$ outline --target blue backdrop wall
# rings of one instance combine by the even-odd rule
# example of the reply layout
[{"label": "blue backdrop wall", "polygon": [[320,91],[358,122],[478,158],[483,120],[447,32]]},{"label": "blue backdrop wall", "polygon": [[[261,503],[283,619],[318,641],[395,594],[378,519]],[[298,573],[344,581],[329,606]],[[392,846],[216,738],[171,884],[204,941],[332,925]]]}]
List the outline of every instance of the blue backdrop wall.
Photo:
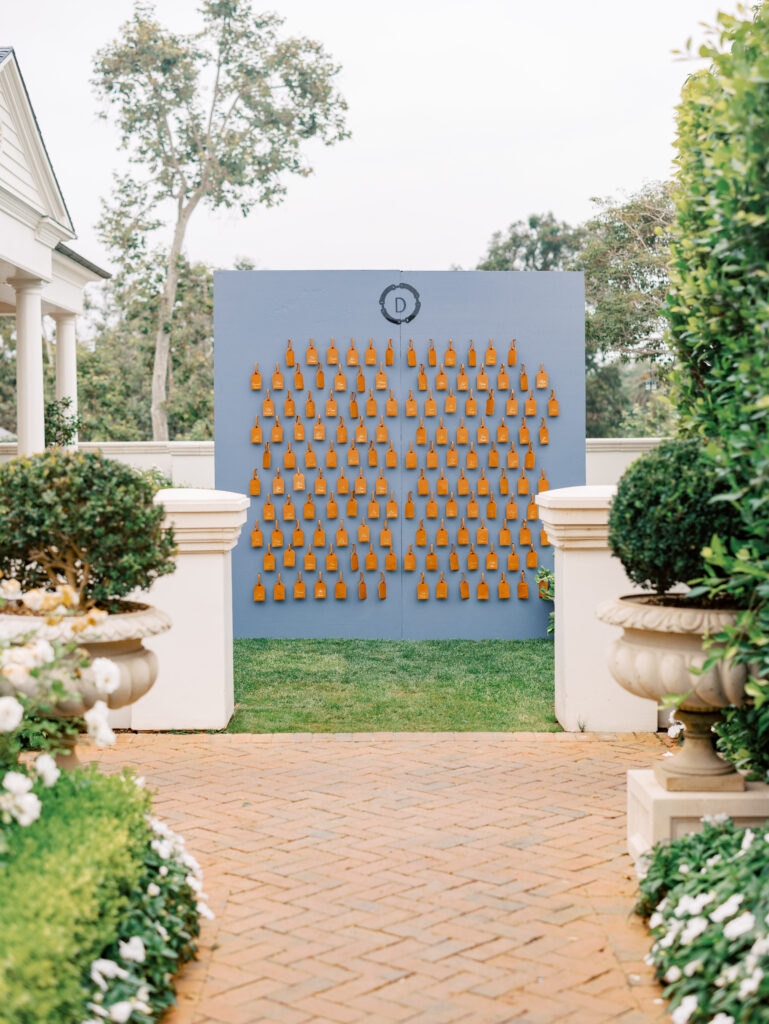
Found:
[{"label": "blue backdrop wall", "polygon": [[[537,490],[585,483],[584,290],[582,274],[546,272],[414,272],[386,271],[234,271],[215,274],[215,427],[217,488],[252,494],[249,521],[233,554],[234,634],[239,637],[521,638],[545,635],[548,606],[537,597],[537,566],[552,567],[552,552],[536,515]],[[416,455],[416,468],[405,466],[410,446]],[[333,344],[339,363],[327,362]],[[256,362],[261,379],[252,379]]]}]

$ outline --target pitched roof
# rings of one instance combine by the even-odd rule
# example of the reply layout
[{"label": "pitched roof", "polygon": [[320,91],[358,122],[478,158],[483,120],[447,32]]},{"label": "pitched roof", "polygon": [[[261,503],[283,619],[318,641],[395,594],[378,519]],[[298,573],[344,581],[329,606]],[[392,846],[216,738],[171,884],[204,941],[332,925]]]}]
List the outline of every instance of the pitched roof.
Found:
[{"label": "pitched roof", "polygon": [[96,275],[104,279],[109,279],[112,275],[107,271],[87,259],[74,251],[59,241],[55,247],[55,251],[61,254],[82,266]]}]

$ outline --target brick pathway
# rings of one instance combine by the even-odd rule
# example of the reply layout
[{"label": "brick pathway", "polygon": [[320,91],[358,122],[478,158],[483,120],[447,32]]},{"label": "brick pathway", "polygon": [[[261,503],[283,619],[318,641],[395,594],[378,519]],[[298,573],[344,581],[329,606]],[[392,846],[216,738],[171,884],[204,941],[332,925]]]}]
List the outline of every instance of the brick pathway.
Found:
[{"label": "brick pathway", "polygon": [[650,735],[623,737],[554,734],[178,735],[121,735],[115,748],[97,753],[105,768],[127,765],[137,768],[157,792],[157,812],[183,833],[204,867],[206,888],[218,919],[204,927],[200,960],[187,969],[179,983],[179,1006],[163,1024],[254,1024],[266,1022],[350,1024],[354,1022],[576,1024],[645,1024],[662,1019],[661,993],[641,959],[649,947],[644,928],[630,913],[635,881],[625,845],[624,771],[651,763],[661,752],[660,740]]}]

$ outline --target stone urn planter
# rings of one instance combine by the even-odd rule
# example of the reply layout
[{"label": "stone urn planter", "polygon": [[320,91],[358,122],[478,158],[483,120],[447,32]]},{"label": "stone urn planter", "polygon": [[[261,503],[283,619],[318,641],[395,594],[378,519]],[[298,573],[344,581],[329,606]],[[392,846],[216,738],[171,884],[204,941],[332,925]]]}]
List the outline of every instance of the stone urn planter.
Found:
[{"label": "stone urn planter", "polygon": [[630,693],[660,703],[666,696],[676,694],[687,695],[676,711],[676,718],[685,725],[684,741],[673,757],[657,763],[654,770],[657,780],[665,789],[675,791],[744,791],[744,777],[716,753],[712,726],[720,719],[723,707],[743,703],[747,672],[745,666],[720,660],[701,675],[692,674],[691,670],[702,668],[708,656],[702,647],[705,634],[715,634],[736,621],[737,611],[699,608],[674,603],[674,594],[670,604],[660,604],[658,598],[647,595],[633,595],[607,601],[598,606],[596,614],[602,622],[623,628],[622,634],[609,648],[608,663],[613,678]]},{"label": "stone urn planter", "polygon": [[[164,632],[170,628],[171,620],[166,613],[154,607],[131,602],[124,602],[128,610],[108,615],[106,619],[77,634],[77,643],[86,650],[91,658],[108,658],[118,666],[120,673],[120,683],[113,692],[105,696],[99,695],[85,680],[82,689],[82,699],[63,702],[56,708],[62,716],[75,717],[83,714],[99,699],[104,699],[111,710],[134,703],[149,691],[157,679],[158,663],[156,653],[144,647],[143,640]],[[61,639],[65,636],[63,623],[47,624],[43,615],[0,613],[0,630],[9,638],[22,637],[33,632],[37,638],[51,641]]]}]

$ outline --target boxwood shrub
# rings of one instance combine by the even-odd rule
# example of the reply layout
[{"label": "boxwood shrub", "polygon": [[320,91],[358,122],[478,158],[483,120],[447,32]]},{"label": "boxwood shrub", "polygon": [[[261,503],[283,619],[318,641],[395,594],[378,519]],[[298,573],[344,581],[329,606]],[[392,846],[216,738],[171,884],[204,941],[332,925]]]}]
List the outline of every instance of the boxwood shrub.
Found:
[{"label": "boxwood shrub", "polygon": [[700,441],[692,439],[667,440],[631,464],[620,479],[609,517],[609,545],[614,555],[620,559],[630,580],[661,595],[679,583],[688,583],[703,576],[705,567],[702,551],[710,542],[714,534],[731,537],[739,531],[740,519],[732,506],[718,499],[725,489],[717,480],[712,462]]},{"label": "boxwood shrub", "polygon": [[14,459],[0,466],[0,571],[5,577],[17,579],[24,590],[67,583],[76,589],[82,608],[96,604],[109,609],[111,604],[136,588],[147,589],[157,577],[174,571],[174,543],[172,530],[163,528],[164,509],[153,504],[155,489],[146,476],[130,467],[96,453],[72,453],[54,449],[35,456]]}]

